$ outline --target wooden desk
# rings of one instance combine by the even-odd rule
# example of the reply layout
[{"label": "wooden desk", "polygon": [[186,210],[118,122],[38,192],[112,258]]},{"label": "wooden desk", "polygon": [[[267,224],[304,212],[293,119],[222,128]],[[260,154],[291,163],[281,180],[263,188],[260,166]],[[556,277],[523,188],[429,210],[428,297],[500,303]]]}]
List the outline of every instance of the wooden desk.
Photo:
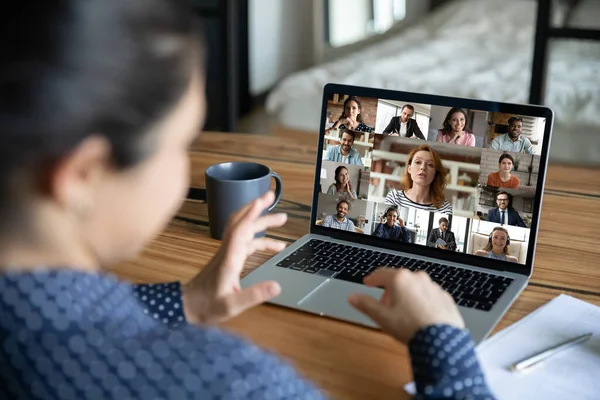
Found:
[{"label": "wooden desk", "polygon": [[[224,329],[235,332],[286,358],[298,368],[302,374],[322,388],[334,399],[376,399],[408,398],[401,387],[412,379],[406,348],[378,331],[274,306],[265,305],[253,309],[223,325]],[[521,318],[560,293],[566,293],[600,306],[600,248],[598,244],[600,221],[600,170],[551,165],[548,175],[534,273],[529,286],[498,325],[497,329],[501,329]],[[204,169],[217,162],[246,160],[264,163],[280,174],[284,183],[283,197],[277,209],[289,213],[289,221],[284,227],[269,231],[269,236],[291,242],[308,232],[317,138],[313,134],[290,138],[236,134],[204,133],[192,149],[192,187],[204,188]],[[136,282],[186,281],[196,274],[217,250],[220,242],[210,238],[206,206],[203,201],[187,200],[175,219],[161,235],[136,260],[111,268],[119,277]],[[260,253],[249,258],[246,273],[269,258],[270,254]]]}]

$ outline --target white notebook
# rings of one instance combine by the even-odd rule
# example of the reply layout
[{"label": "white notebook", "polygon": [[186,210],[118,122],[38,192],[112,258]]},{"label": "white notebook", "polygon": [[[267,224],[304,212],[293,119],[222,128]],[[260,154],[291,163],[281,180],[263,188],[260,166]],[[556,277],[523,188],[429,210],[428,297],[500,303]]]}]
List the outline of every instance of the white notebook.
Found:
[{"label": "white notebook", "polygon": [[[560,295],[514,324],[506,328],[480,344],[477,348],[478,357],[490,387],[499,400],[520,399],[561,400],[565,399],[592,400],[600,400],[600,307],[566,295]],[[590,332],[594,335],[585,342],[565,350],[549,358],[543,362],[523,372],[512,372],[507,367],[526,357],[565,341]],[[410,383],[405,389],[410,393],[414,393],[414,387]]]}]

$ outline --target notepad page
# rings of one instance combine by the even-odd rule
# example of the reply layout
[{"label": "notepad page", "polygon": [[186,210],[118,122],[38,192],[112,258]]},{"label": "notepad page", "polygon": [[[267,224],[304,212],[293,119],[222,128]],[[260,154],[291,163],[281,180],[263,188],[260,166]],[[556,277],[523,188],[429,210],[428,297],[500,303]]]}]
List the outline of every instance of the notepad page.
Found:
[{"label": "notepad page", "polygon": [[[482,343],[477,348],[477,353],[488,383],[498,399],[542,399],[546,400],[561,399],[600,399],[600,307],[596,306],[566,295],[560,295],[520,321],[508,327]],[[522,359],[560,343],[589,332],[593,332],[593,337],[583,343],[565,350],[524,372],[513,372],[508,370],[509,366]]]}]

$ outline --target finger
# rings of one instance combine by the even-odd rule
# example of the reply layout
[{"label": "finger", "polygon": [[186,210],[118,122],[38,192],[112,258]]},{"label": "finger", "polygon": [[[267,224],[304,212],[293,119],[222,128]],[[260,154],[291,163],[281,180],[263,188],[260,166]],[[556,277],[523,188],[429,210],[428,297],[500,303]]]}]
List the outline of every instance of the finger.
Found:
[{"label": "finger", "polygon": [[232,293],[224,298],[224,317],[230,318],[239,314],[248,309],[263,303],[279,295],[281,291],[281,287],[276,281],[263,281],[236,293]]},{"label": "finger", "polygon": [[388,311],[386,307],[378,302],[377,300],[370,296],[363,294],[354,293],[350,295],[348,299],[349,304],[358,310],[369,317],[381,327],[387,326],[388,315]]},{"label": "finger", "polygon": [[268,238],[263,238],[259,239],[255,239],[249,247],[247,254],[247,257],[257,251],[268,251],[279,252],[286,248],[287,244],[284,242]]},{"label": "finger", "polygon": [[271,205],[274,200],[274,196],[275,196],[273,191],[269,191],[261,196],[255,199],[242,208],[234,214],[230,222],[234,226],[239,224],[245,221],[252,221],[256,219],[262,212],[266,208]]},{"label": "finger", "polygon": [[275,214],[268,214],[257,219],[253,222],[252,231],[254,233],[262,232],[268,228],[275,227],[279,227],[285,224],[287,220],[287,213],[277,213]]},{"label": "finger", "polygon": [[393,284],[395,275],[400,271],[392,268],[383,267],[376,270],[372,273],[368,275],[363,279],[363,283],[368,286],[375,286],[382,287],[386,288]]}]

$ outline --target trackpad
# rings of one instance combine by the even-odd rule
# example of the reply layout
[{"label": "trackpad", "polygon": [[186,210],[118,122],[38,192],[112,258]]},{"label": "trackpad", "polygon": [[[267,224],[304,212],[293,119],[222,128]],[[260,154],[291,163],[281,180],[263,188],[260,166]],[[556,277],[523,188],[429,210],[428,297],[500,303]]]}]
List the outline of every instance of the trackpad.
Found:
[{"label": "trackpad", "polygon": [[370,318],[353,308],[348,302],[349,295],[353,293],[363,293],[379,299],[382,293],[382,289],[368,287],[363,285],[336,280],[330,280],[302,299],[298,304],[301,309],[348,321],[374,327],[378,327]]}]

